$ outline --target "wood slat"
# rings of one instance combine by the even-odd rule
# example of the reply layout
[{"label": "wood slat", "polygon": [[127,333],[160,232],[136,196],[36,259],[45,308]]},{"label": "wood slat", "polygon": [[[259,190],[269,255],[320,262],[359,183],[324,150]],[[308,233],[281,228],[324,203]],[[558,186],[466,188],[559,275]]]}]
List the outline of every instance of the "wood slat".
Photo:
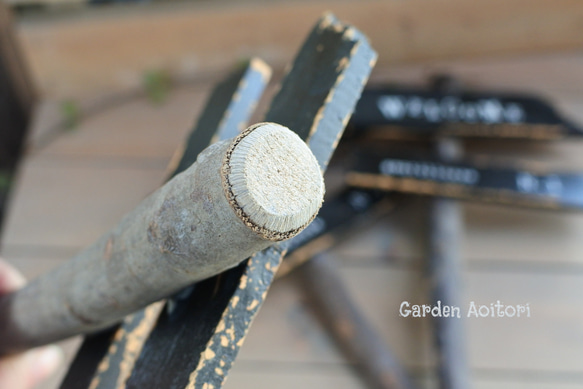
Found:
[{"label": "wood slat", "polygon": [[51,246],[75,248],[80,249],[92,243],[103,233],[111,228],[162,182],[164,175],[164,168],[145,169],[117,167],[105,168],[76,167],[69,163],[56,167],[45,167],[42,161],[37,162],[32,157],[26,163],[21,172],[21,178],[14,196],[6,223],[4,242],[6,246]]},{"label": "wood slat", "polygon": [[[263,389],[272,388],[276,384],[278,388],[287,389],[300,387],[304,388],[333,389],[337,388],[344,389],[359,389],[363,386],[347,371],[334,366],[308,366],[304,365],[298,366],[287,366],[252,364],[247,365],[242,363],[244,368],[234,370],[231,377],[224,387],[225,389],[244,388],[254,388]],[[571,389],[580,388],[580,383],[576,381],[546,380],[542,382],[537,382],[538,377],[528,376],[528,373],[514,377],[484,377],[475,379],[472,383],[472,388],[479,389],[496,389],[500,388],[511,389]],[[421,388],[436,388],[436,382],[433,378],[419,377],[416,380]]]},{"label": "wood slat", "polygon": [[62,103],[50,105],[44,113],[45,121],[37,120],[33,129],[34,135],[30,148],[33,153],[48,156],[87,158],[94,157],[125,159],[140,158],[152,158],[161,159],[164,166],[178,144],[183,141],[201,109],[209,90],[209,83],[202,82],[194,85],[182,85],[169,91],[165,101],[161,103],[155,103],[140,95],[130,94],[106,102],[91,104],[87,107],[79,102],[73,104],[79,104],[80,115],[77,125],[69,131],[62,125]]},{"label": "wood slat", "polygon": [[[532,318],[470,318],[466,320],[470,366],[479,376],[488,370],[492,375],[517,374],[526,371],[539,371],[560,381],[562,377],[583,377],[580,355],[583,350],[583,340],[580,329],[583,324],[583,317],[580,313],[583,308],[583,275],[534,274],[527,272],[498,272],[466,271],[463,276],[466,297],[461,310],[467,312],[466,308],[469,301],[487,305],[500,299],[503,303],[521,304],[530,303]],[[399,318],[399,304],[406,300],[416,304],[428,303],[419,271],[398,269],[388,266],[371,268],[342,268],[342,277],[354,299],[406,367],[415,370],[435,366],[435,357],[430,350],[431,341],[428,333],[429,319]],[[316,324],[291,281],[284,278],[275,284],[264,307],[250,331],[246,344],[238,359],[250,363],[255,361],[286,363],[292,366],[296,363],[334,364],[341,362],[333,344]]]},{"label": "wood slat", "polygon": [[[578,49],[583,41],[580,21],[583,7],[577,0],[561,0],[550,3],[543,0],[485,0],[470,2],[463,0],[411,1],[351,1],[335,2],[334,1],[279,3],[258,2],[246,4],[227,2],[219,6],[200,3],[167,4],[149,7],[131,7],[96,10],[42,20],[33,18],[21,24],[21,33],[26,44],[26,51],[38,82],[47,95],[60,98],[139,86],[144,72],[153,68],[166,69],[180,76],[213,72],[219,69],[225,70],[242,57],[259,56],[276,66],[282,66],[292,58],[294,51],[311,22],[324,11],[331,10],[341,18],[362,27],[380,53],[380,66],[386,66],[401,62],[427,61],[448,58],[464,58],[489,55],[541,52],[552,50]],[[149,31],[158,32],[145,38]]]},{"label": "wood slat", "polygon": [[[580,232],[583,228],[583,214],[579,213],[540,211],[491,205],[463,203],[465,227],[461,244],[462,263],[470,267],[496,266],[507,271],[512,271],[517,267],[525,269],[530,267],[539,271],[568,272],[574,271],[583,272],[583,250]],[[411,196],[405,199],[397,196],[394,210],[390,215],[378,221],[374,228],[370,228],[359,231],[339,244],[343,251],[339,254],[342,261],[353,266],[374,264],[382,261],[411,264],[420,264],[420,260],[423,256],[423,249],[419,244],[424,226],[422,215],[423,198]]]},{"label": "wood slat", "polygon": [[583,72],[581,65],[583,61],[583,55],[576,49],[549,53],[508,53],[503,56],[492,56],[476,58],[463,58],[437,59],[421,63],[396,64],[384,67],[378,67],[371,78],[371,82],[387,81],[418,85],[422,84],[426,77],[434,73],[451,73],[460,79],[464,85],[474,88],[507,91],[519,89],[525,89],[545,95],[555,92],[564,92],[580,93],[583,82],[580,77]]}]

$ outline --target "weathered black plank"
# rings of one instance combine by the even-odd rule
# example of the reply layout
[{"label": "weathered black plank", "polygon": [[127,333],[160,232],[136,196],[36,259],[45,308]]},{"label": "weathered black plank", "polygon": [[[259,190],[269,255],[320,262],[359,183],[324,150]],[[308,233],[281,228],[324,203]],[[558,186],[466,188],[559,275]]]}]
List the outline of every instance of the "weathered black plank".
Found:
[{"label": "weathered black plank", "polygon": [[18,46],[17,38],[15,35],[11,15],[6,5],[0,2],[0,133],[0,229],[2,221],[4,205],[8,197],[10,183],[22,152],[25,139],[36,97],[27,68]]},{"label": "weathered black plank", "polygon": [[356,225],[361,217],[371,217],[370,212],[378,207],[383,209],[392,209],[392,205],[382,201],[385,197],[382,192],[349,188],[344,190],[332,198],[325,201],[316,218],[305,230],[290,240],[287,253],[277,273],[277,277],[282,277],[309,259],[334,245],[337,241],[343,237],[345,232]]},{"label": "weathered black plank", "polygon": [[569,173],[551,173],[519,168],[478,167],[467,163],[450,163],[400,158],[385,158],[381,155],[370,153],[364,153],[357,163],[355,168],[347,175],[347,183],[352,186],[365,188],[453,198],[507,205],[547,209],[583,210],[583,174]]},{"label": "weathered black plank", "polygon": [[366,88],[351,120],[351,125],[360,133],[373,132],[375,136],[410,137],[444,136],[494,138],[536,139],[541,140],[556,139],[572,136],[578,137],[583,136],[583,130],[559,115],[547,101],[534,96],[524,94],[496,92],[468,92],[427,89],[394,86],[382,88]]},{"label": "weathered black plank", "polygon": [[309,227],[290,241],[288,252],[277,273],[277,277],[283,276],[294,270],[292,277],[299,282],[300,290],[306,294],[307,300],[323,326],[350,362],[354,362],[357,371],[370,388],[401,389],[414,388],[405,371],[399,364],[388,347],[383,343],[381,338],[351,299],[339,276],[335,267],[328,257],[319,254],[334,244],[349,232],[358,229],[360,219],[365,217],[370,221],[371,213],[384,214],[394,208],[391,203],[383,201],[384,197],[380,192],[347,189],[325,202],[317,217]]},{"label": "weathered black plank", "polygon": [[[308,38],[303,49],[299,52],[282,88],[274,98],[266,117],[266,121],[278,122],[294,131],[307,142],[323,169],[325,169],[351,116],[370,71],[376,61],[376,54],[369,45],[364,35],[358,30],[344,26],[330,16],[324,18]],[[335,68],[324,68],[323,64],[334,64]]]},{"label": "weathered black plank", "polygon": [[[127,383],[127,388],[217,388],[221,387],[243,342],[251,323],[263,301],[289,243],[282,243],[260,252],[236,268],[197,285],[188,299],[178,303],[183,305],[197,307],[192,313],[194,319],[175,321],[173,314],[183,312],[179,305],[171,312],[164,312],[159,322],[174,321],[175,325],[172,331],[163,326],[158,326],[153,330]],[[356,30],[339,22],[331,15],[326,15],[320,21],[307,40],[297,57],[278,94],[274,99],[266,119],[287,126],[298,133],[309,144],[324,170],[354,107],[376,59],[376,54],[370,47],[366,39]],[[157,346],[163,342],[175,348],[161,360]],[[220,318],[214,315],[222,311]]]},{"label": "weathered black plank", "polygon": [[[187,168],[195,161],[200,151],[216,140],[232,138],[240,129],[245,127],[271,76],[271,69],[260,59],[252,59],[247,65],[240,68],[214,89],[184,147],[179,151],[176,166],[171,166],[170,178]],[[129,375],[147,337],[155,324],[163,305],[162,303],[156,303],[126,318],[120,326],[100,335],[97,341],[89,336],[78,354],[62,384],[60,389],[86,388],[101,389],[122,387]],[[113,339],[108,348],[102,348],[97,342],[108,338]]]},{"label": "weathered black plank", "polygon": [[114,328],[105,330],[95,334],[89,335],[85,337],[81,346],[79,349],[75,358],[69,367],[68,373],[65,379],[69,388],[87,388],[95,369],[96,362],[100,360],[107,352],[111,344],[114,340],[118,326]]},{"label": "weathered black plank", "polygon": [[218,85],[213,91],[196,124],[195,128],[190,134],[185,144],[186,148],[173,175],[180,173],[194,163],[198,154],[204,150],[208,145],[220,139],[231,139],[244,129],[271,76],[271,69],[262,61],[258,59],[252,59],[248,65],[243,66]]}]

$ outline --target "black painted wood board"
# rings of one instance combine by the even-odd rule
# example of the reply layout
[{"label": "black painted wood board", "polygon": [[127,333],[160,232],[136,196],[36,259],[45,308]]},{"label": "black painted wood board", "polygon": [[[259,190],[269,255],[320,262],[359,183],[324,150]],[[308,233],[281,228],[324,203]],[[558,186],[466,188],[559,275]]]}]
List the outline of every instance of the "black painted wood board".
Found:
[{"label": "black painted wood board", "polygon": [[478,166],[468,162],[460,163],[447,163],[439,161],[384,157],[370,153],[363,153],[353,169],[348,172],[346,178],[348,185],[356,187],[414,194],[436,196],[506,205],[555,210],[583,210],[583,174],[567,172],[546,172],[520,167]]},{"label": "black painted wood board", "polygon": [[[179,301],[173,309],[164,311],[147,341],[127,383],[127,388],[217,388],[221,387],[235,359],[249,328],[263,301],[289,244],[285,242],[273,246],[257,254],[237,267],[196,285],[189,297]],[[265,119],[287,126],[305,139],[324,171],[348,121],[376,59],[376,54],[359,31],[338,21],[328,13],[321,19],[304,44],[285,79],[268,112]],[[161,344],[172,345],[173,351],[160,355]],[[160,324],[172,322],[177,325],[171,326]],[[192,319],[184,318],[184,314],[191,315]]]},{"label": "black painted wood board", "polygon": [[349,125],[355,129],[354,134],[375,132],[377,136],[429,137],[442,136],[513,139],[553,140],[568,137],[579,137],[583,135],[581,127],[559,114],[549,102],[537,96],[521,93],[486,91],[453,91],[416,88],[401,86],[373,87],[365,89]]}]

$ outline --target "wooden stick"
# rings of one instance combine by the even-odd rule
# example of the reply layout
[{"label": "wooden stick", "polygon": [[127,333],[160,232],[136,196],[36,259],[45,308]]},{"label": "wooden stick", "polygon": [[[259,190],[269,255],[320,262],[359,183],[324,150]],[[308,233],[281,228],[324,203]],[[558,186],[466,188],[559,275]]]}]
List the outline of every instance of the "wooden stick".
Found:
[{"label": "wooden stick", "polygon": [[315,217],[323,198],[323,181],[318,163],[304,142],[287,128],[271,123],[263,123],[251,127],[233,140],[220,142],[206,149],[189,169],[177,176],[149,197],[122,220],[120,224],[73,260],[45,276],[34,281],[25,288],[0,300],[0,355],[44,344],[76,334],[95,330],[114,323],[127,314],[176,291],[195,281],[210,277],[236,265],[246,258],[278,241],[287,239],[297,234]]},{"label": "wooden stick", "polygon": [[[170,178],[182,172],[195,162],[198,155],[207,147],[216,141],[232,138],[244,130],[271,76],[271,68],[259,58],[252,58],[247,65],[236,70],[226,79],[215,86],[208,99],[193,129],[184,143],[177,150],[168,168]],[[164,304],[154,303],[144,309],[126,317],[120,326],[106,333],[86,337],[82,346],[62,383],[61,389],[78,388],[105,389],[123,388],[125,381],[129,376],[147,338],[157,321]],[[104,341],[109,343],[109,348],[102,345]]]},{"label": "wooden stick", "polygon": [[[258,253],[237,267],[198,284],[188,298],[181,301],[171,310],[165,310],[145,344],[130,376],[124,385],[126,389],[165,388],[172,389],[219,388],[223,385],[252,322],[262,304],[288,246],[284,241]],[[332,15],[326,14],[309,35],[271,104],[265,119],[287,125],[305,139],[324,171],[375,62],[376,54],[364,36],[356,29],[340,22]],[[177,347],[161,356],[160,351],[170,342]]]},{"label": "wooden stick", "polygon": [[[462,227],[462,218],[460,206],[455,200],[443,198],[435,198],[430,201],[429,227],[430,225],[429,242],[428,275],[430,282],[432,304],[436,304],[440,301],[442,305],[460,306],[461,291],[460,256],[459,250]],[[466,351],[463,318],[434,317],[434,334],[438,356],[438,367],[439,387],[443,389],[466,389],[471,387]],[[453,161],[459,159],[461,152],[461,146],[458,140],[449,138],[437,140],[437,153],[443,161]]]},{"label": "wooden stick", "polygon": [[367,383],[369,388],[382,389],[410,389],[415,387],[402,367],[384,343],[381,336],[374,329],[362,314],[350,297],[333,262],[323,255],[317,255],[297,268],[295,274],[301,283],[302,289],[306,294],[312,307],[322,323],[345,355],[356,362],[356,368]]}]

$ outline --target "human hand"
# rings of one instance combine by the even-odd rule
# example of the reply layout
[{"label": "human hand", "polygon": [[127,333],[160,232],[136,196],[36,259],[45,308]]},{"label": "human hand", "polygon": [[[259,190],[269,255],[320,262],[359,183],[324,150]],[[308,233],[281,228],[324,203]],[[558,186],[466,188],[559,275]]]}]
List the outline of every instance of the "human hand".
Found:
[{"label": "human hand", "polygon": [[[0,388],[13,389],[31,389],[44,380],[54,372],[63,359],[61,350],[55,346],[46,346],[26,351],[27,352],[0,358]],[[0,260],[0,295],[5,294],[20,288],[25,284],[25,279],[21,274],[6,262]]]}]

